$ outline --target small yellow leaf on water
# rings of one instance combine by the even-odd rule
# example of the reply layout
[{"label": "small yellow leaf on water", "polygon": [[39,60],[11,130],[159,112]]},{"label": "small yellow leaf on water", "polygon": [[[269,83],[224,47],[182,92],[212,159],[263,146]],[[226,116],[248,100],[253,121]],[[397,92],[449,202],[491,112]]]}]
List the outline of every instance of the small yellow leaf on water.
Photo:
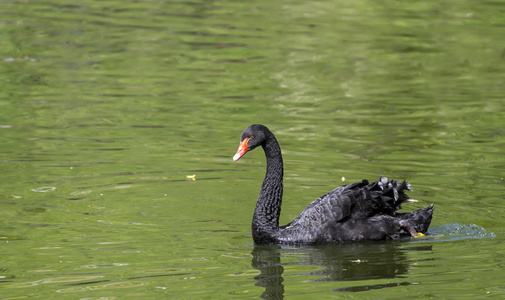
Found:
[{"label": "small yellow leaf on water", "polygon": [[418,232],[417,235],[414,236],[414,238],[423,237],[426,235],[420,232]]},{"label": "small yellow leaf on water", "polygon": [[194,175],[187,175],[186,178],[189,179],[193,180],[194,182],[196,179],[196,174],[192,174]]}]

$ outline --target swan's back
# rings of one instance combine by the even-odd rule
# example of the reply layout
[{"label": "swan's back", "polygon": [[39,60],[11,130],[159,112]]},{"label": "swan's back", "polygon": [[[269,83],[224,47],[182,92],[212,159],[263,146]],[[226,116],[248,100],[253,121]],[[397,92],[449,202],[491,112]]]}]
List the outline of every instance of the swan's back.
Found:
[{"label": "swan's back", "polygon": [[[409,232],[401,229],[400,218],[395,212],[401,208],[401,204],[411,199],[404,193],[411,188],[407,182],[400,183],[394,180],[389,180],[385,177],[381,177],[378,181],[371,183],[365,180],[348,185],[338,187],[314,201],[296,218],[290,223],[282,227],[278,234],[280,239],[286,238],[293,239],[295,243],[319,243],[336,242],[346,240],[363,240],[391,238],[396,238],[402,233],[408,234]],[[429,227],[425,223],[431,221],[431,211],[425,214],[429,215],[429,220],[422,218],[422,226],[417,226],[423,229]]]}]

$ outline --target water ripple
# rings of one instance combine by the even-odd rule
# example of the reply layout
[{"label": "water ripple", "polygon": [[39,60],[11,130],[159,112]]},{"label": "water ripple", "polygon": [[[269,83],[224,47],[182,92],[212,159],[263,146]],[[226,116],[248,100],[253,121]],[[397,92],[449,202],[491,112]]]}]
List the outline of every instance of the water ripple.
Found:
[{"label": "water ripple", "polygon": [[470,239],[474,239],[495,238],[496,234],[492,232],[488,232],[482,227],[475,224],[470,224],[451,223],[447,224],[435,226],[429,229],[429,235],[421,239],[417,239],[413,242],[441,241],[443,242],[452,241],[465,240]]},{"label": "water ripple", "polygon": [[56,190],[56,187],[38,187],[40,188],[35,188],[31,189],[32,191],[37,192],[48,192]]}]

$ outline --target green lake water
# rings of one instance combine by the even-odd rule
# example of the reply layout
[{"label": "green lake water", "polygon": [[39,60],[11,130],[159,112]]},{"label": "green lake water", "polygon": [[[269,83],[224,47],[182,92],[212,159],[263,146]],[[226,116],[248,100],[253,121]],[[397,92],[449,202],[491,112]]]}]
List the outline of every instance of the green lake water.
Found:
[{"label": "green lake water", "polygon": [[[409,298],[500,299],[505,297],[505,26],[505,1],[116,1],[25,0],[0,2],[0,299],[337,299],[402,299]],[[288,223],[313,200],[337,186],[366,178],[375,180],[382,176],[411,182],[413,190],[409,195],[420,202],[404,206],[407,211],[434,204],[435,212],[429,237],[396,241],[305,247],[254,247],[250,233],[250,222],[266,165],[262,150],[253,151],[236,163],[232,162],[242,131],[252,123],[264,123],[276,134],[285,155],[285,189],[281,223]]]}]

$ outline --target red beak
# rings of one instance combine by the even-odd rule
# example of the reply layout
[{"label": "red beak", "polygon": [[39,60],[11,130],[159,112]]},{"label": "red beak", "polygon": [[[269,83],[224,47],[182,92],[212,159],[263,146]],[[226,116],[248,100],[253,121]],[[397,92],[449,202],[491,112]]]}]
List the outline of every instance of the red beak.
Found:
[{"label": "red beak", "polygon": [[239,147],[236,153],[233,157],[234,162],[235,161],[238,161],[248,150],[248,148],[247,143],[250,138],[246,138],[241,142],[240,143]]}]

